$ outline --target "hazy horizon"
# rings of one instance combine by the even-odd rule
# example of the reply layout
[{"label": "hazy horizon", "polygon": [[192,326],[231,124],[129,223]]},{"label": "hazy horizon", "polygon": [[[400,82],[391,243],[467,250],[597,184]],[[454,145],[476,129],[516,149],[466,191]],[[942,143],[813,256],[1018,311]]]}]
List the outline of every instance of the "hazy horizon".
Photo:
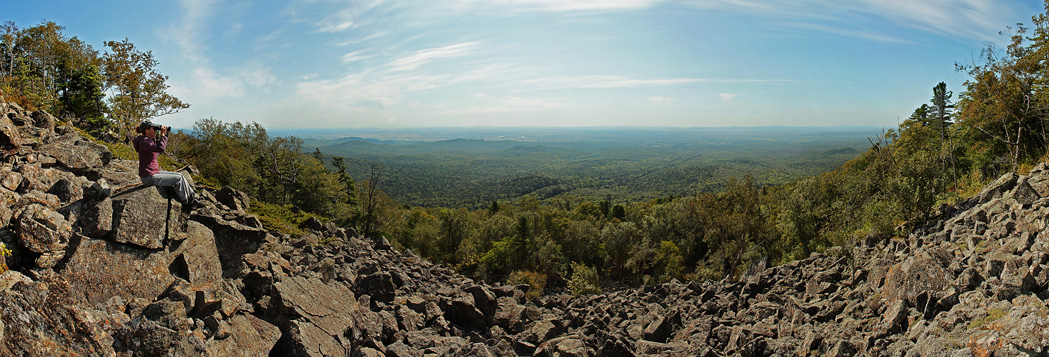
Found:
[{"label": "hazy horizon", "polygon": [[763,126],[679,127],[637,126],[596,126],[574,127],[505,126],[501,127],[489,126],[457,127],[375,128],[267,128],[267,133],[271,136],[295,136],[303,138],[319,138],[332,140],[354,138],[390,140],[423,141],[461,139],[491,139],[500,135],[529,135],[529,140],[538,137],[557,137],[563,140],[573,134],[628,134],[632,132],[649,134],[658,132],[683,134],[688,133],[715,135],[733,134],[746,136],[759,134],[772,135],[807,135],[827,133],[845,133],[852,134],[863,133],[878,134],[889,128],[882,127],[850,125],[830,126],[792,126],[770,125]]}]

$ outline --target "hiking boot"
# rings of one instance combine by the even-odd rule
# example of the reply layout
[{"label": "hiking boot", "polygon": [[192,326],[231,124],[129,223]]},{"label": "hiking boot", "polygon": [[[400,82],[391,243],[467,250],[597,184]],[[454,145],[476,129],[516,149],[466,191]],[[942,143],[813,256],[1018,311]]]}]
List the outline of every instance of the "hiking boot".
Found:
[{"label": "hiking boot", "polygon": [[182,207],[182,212],[187,213],[188,213],[199,208],[203,207],[203,203],[200,201],[194,198],[195,199],[192,199],[188,202],[183,204]]}]

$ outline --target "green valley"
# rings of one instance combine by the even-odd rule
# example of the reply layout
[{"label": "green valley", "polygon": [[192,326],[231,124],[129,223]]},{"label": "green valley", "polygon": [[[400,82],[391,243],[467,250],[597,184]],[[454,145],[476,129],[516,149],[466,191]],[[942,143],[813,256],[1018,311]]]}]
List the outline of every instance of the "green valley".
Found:
[{"label": "green valley", "polygon": [[541,199],[562,198],[592,200],[609,199],[628,202],[720,191],[731,176],[753,175],[759,185],[777,185],[838,167],[870,146],[868,138],[880,135],[880,129],[867,127],[815,128],[794,127],[711,128],[455,128],[387,130],[361,130],[345,133],[354,136],[339,138],[321,138],[321,132],[273,132],[278,135],[296,134],[304,138],[303,149],[346,158],[347,172],[358,181],[368,178],[371,162],[382,168],[381,189],[399,203],[422,206],[481,207],[500,200],[515,200],[527,194]]}]

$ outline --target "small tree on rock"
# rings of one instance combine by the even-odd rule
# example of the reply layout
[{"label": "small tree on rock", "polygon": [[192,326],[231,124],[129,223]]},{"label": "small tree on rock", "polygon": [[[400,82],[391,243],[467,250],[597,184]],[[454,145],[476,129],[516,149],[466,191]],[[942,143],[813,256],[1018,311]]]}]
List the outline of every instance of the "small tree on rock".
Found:
[{"label": "small tree on rock", "polygon": [[156,71],[157,61],[150,51],[140,52],[126,37],[122,42],[108,41],[104,44],[112,51],[103,55],[103,71],[108,88],[114,92],[108,99],[113,119],[129,138],[133,135],[134,129],[140,121],[178,112],[183,109],[189,108],[189,104],[182,101],[166,92],[170,86],[166,83],[167,77]]}]

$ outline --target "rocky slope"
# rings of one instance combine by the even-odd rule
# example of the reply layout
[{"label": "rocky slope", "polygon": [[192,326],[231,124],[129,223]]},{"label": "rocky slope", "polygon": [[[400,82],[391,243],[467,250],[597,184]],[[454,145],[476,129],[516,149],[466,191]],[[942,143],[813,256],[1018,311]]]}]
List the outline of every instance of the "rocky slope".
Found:
[{"label": "rocky slope", "polygon": [[645,355],[753,356],[772,355],[936,355],[1049,355],[1049,293],[1049,234],[1045,233],[1049,201],[1049,169],[1043,164],[1024,176],[1008,174],[959,206],[943,208],[939,218],[905,238],[866,241],[851,250],[840,249],[774,268],[756,267],[740,281],[673,283],[582,297],[548,295],[529,301],[526,286],[489,285],[473,281],[410,253],[394,251],[384,239],[364,239],[349,231],[314,222],[310,235],[294,238],[265,231],[257,218],[248,214],[249,197],[230,188],[200,193],[206,205],[187,214],[159,188],[128,185],[137,182],[135,162],[115,160],[105,148],[84,139],[46,113],[26,111],[0,100],[0,238],[14,254],[6,259],[12,270],[0,276],[0,355],[254,355],[377,356],[474,355],[622,356]]}]

